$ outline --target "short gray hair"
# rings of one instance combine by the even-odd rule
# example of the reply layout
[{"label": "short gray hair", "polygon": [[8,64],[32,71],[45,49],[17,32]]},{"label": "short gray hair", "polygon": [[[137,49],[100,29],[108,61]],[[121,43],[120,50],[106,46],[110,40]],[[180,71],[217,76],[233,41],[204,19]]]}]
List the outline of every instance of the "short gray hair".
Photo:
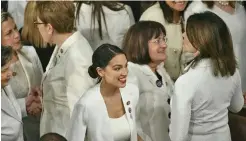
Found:
[{"label": "short gray hair", "polygon": [[12,15],[8,12],[1,12],[1,24],[5,21],[9,20],[8,19],[8,18],[12,18],[13,19]]},{"label": "short gray hair", "polygon": [[6,46],[1,46],[1,68],[4,66],[12,59],[13,51],[12,47]]}]

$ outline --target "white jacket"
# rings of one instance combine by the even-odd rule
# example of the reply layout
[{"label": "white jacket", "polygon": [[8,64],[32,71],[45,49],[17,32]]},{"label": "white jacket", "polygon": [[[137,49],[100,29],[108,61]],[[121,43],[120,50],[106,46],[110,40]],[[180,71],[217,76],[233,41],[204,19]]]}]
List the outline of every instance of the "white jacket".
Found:
[{"label": "white jacket", "polygon": [[[25,136],[27,139],[27,141],[37,140],[39,139],[39,135],[40,121],[39,117],[29,115],[27,116],[25,99],[30,93],[32,88],[39,87],[40,87],[43,74],[43,69],[41,63],[37,54],[33,46],[23,46],[17,53],[18,57],[24,73],[24,76],[20,78],[21,77],[17,77],[13,76],[9,82],[9,86],[10,85],[15,96],[23,112],[22,115],[28,117],[26,117],[22,119],[24,124],[24,132]],[[19,84],[14,83],[15,79],[19,79],[24,78],[27,80],[27,86],[21,85],[19,86],[23,86],[20,88],[28,88],[26,92],[22,91],[20,91],[24,93],[18,93],[20,87],[18,86]],[[17,80],[17,82],[21,82],[24,80]],[[17,76],[22,73],[17,72]]]},{"label": "white jacket", "polygon": [[139,100],[136,112],[136,120],[138,129],[138,133],[142,138],[143,140],[148,141],[150,140],[155,141],[170,141],[168,133],[168,129],[170,122],[170,120],[168,116],[170,112],[170,105],[168,104],[168,100],[172,94],[173,88],[173,83],[170,77],[163,67],[163,63],[158,66],[157,71],[162,77],[163,84],[160,88],[156,86],[157,77],[152,71],[148,65],[140,65],[129,62],[128,67],[130,76],[137,77],[137,83],[139,90],[140,95],[139,96]]},{"label": "white jacket", "polygon": [[21,109],[12,91],[10,86],[7,86],[1,89],[1,140],[4,141],[24,141],[23,136],[23,132],[22,113]]},{"label": "white jacket", "polygon": [[[100,92],[100,84],[97,84],[96,86],[86,92],[81,98],[76,105],[71,119],[71,123],[68,130],[67,136],[66,136],[69,141],[79,141],[77,140],[84,141],[114,141],[112,132],[110,124],[110,120],[104,100]],[[131,132],[131,136],[130,141],[137,141],[137,135],[135,123],[135,111],[136,105],[138,101],[139,91],[135,84],[127,83],[125,88],[120,88],[120,91],[127,119]],[[130,112],[129,109],[133,109]]]},{"label": "white jacket", "polygon": [[95,31],[93,31],[92,20],[91,21],[92,15],[91,17],[92,11],[92,5],[82,4],[79,15],[79,21],[75,22],[78,24],[76,26],[78,30],[79,31],[83,34],[90,44],[93,50],[94,50],[102,44],[105,43],[109,43],[115,45],[122,48],[122,42],[123,38],[129,27],[135,23],[131,8],[129,6],[125,5],[125,10],[115,11],[113,11],[108,8],[104,6],[102,8],[104,12],[105,16],[106,26],[107,24],[107,30],[103,20],[101,21],[102,23],[102,31],[103,39],[102,41],[99,35],[99,28],[96,19],[95,26]]},{"label": "white jacket", "polygon": [[88,68],[91,64],[92,50],[89,44],[85,38],[77,31],[70,36],[61,46],[60,49],[57,45],[52,55],[49,63],[44,74],[42,83],[43,91],[43,111],[41,116],[40,133],[40,137],[46,133],[50,132],[54,132],[59,134],[65,136],[68,125],[74,106],[79,99],[85,91],[94,85],[94,81],[90,77],[88,73]]},{"label": "white jacket", "polygon": [[227,77],[215,77],[212,72],[212,67],[211,63],[209,59],[204,59],[200,62],[199,62],[195,68],[190,68],[189,71],[180,77],[178,79],[175,84],[175,91],[174,95],[172,99],[172,105],[171,109],[172,111],[170,129],[170,137],[172,141],[231,141],[230,130],[228,124],[228,109],[233,112],[237,112],[241,110],[244,102],[241,88],[240,75],[237,69],[233,76]]}]

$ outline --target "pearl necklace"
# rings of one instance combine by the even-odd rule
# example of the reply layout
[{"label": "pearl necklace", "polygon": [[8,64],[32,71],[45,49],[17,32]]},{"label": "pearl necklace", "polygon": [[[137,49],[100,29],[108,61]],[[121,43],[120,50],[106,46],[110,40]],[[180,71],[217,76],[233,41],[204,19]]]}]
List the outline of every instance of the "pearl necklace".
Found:
[{"label": "pearl necklace", "polygon": [[227,1],[218,1],[219,4],[223,6],[228,6],[229,4],[229,2]]}]

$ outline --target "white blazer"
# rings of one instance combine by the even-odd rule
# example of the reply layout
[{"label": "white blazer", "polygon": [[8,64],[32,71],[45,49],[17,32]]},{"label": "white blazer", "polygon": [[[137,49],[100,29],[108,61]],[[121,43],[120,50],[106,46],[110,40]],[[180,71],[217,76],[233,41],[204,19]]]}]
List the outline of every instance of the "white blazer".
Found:
[{"label": "white blazer", "polygon": [[[27,140],[38,140],[39,138],[39,132],[40,119],[36,117],[29,115],[27,117],[26,109],[26,104],[25,99],[30,93],[32,88],[36,87],[40,87],[43,73],[43,69],[41,63],[37,54],[33,46],[23,46],[17,53],[18,58],[23,70],[24,74],[25,75],[21,78],[25,78],[27,81],[27,86],[24,87],[29,89],[25,92],[21,93],[18,94],[19,88],[16,84],[17,83],[12,83],[12,79],[14,82],[14,79],[19,79],[14,76],[13,76],[9,82],[9,86],[10,85],[15,96],[23,112],[22,113],[23,116],[26,116],[23,120],[24,126],[24,133]],[[18,73],[17,71],[17,75],[20,75],[19,71]],[[19,80],[17,81],[21,82],[23,81]]]},{"label": "white blazer", "polygon": [[[22,111],[24,111],[23,115],[27,115],[26,110],[25,98],[30,94],[32,88],[36,87],[41,85],[41,82],[43,74],[43,69],[41,63],[37,54],[33,46],[23,46],[17,53],[19,60],[21,64],[27,80],[28,84],[28,93],[24,94],[20,96],[15,95],[21,108],[22,108]],[[14,84],[10,83],[10,85],[12,88],[16,87]],[[11,79],[15,79],[13,76]],[[16,93],[13,90],[14,94]],[[18,71],[17,74],[18,76]]]},{"label": "white blazer", "polygon": [[125,34],[131,25],[133,25],[135,22],[131,8],[129,6],[125,5],[125,10],[115,11],[113,11],[103,5],[102,10],[104,11],[106,24],[107,24],[107,30],[103,20],[101,21],[102,23],[102,31],[103,39],[102,41],[99,35],[99,28],[96,19],[95,26],[95,31],[93,31],[92,20],[91,21],[92,15],[91,17],[93,7],[91,5],[83,4],[81,5],[79,16],[79,21],[75,22],[78,24],[76,26],[78,30],[79,31],[83,34],[90,44],[93,50],[94,50],[102,44],[105,43],[109,43],[117,46],[121,48],[122,44],[122,41]]},{"label": "white blazer", "polygon": [[1,89],[1,140],[4,141],[24,141],[23,136],[23,127],[21,109],[17,102],[15,97],[12,91],[10,86],[7,86]]},{"label": "white blazer", "polygon": [[136,112],[136,119],[138,130],[138,135],[140,135],[142,139],[146,141],[150,140],[155,141],[170,141],[168,133],[168,129],[170,122],[170,120],[168,116],[170,112],[170,105],[168,104],[168,100],[172,94],[173,90],[173,83],[170,77],[164,68],[163,63],[157,67],[157,72],[161,75],[163,84],[160,88],[156,86],[157,77],[152,71],[148,65],[140,65],[129,62],[128,65],[129,72],[129,76],[137,77],[137,83],[139,90],[140,94]]},{"label": "white blazer", "polygon": [[86,90],[93,86],[95,82],[90,77],[88,73],[88,68],[92,63],[91,59],[93,52],[89,44],[85,38],[77,31],[70,36],[60,47],[56,46],[49,63],[44,74],[42,83],[43,93],[43,109],[41,117],[40,132],[40,137],[46,133],[50,132],[54,132],[59,134],[65,136],[68,125],[74,106],[79,99]]},{"label": "white blazer", "polygon": [[[86,140],[87,141],[114,141],[113,137],[113,133],[112,129],[110,125],[110,120],[104,100],[100,92],[100,84],[97,84],[96,86],[86,92],[81,98],[76,105],[74,109],[67,135],[66,136],[69,141],[78,141],[78,140],[82,141]],[[127,83],[125,88],[121,88],[120,91],[127,119],[131,132],[131,137],[130,141],[137,141],[137,135],[135,123],[135,108],[138,101],[138,97],[139,91],[135,84]],[[128,109],[132,109],[131,111]]]},{"label": "white blazer", "polygon": [[198,63],[196,67],[188,69],[190,70],[180,77],[178,79],[175,84],[175,91],[174,95],[172,99],[172,105],[171,109],[172,111],[170,129],[170,137],[172,141],[231,141],[230,130],[228,124],[228,109],[233,112],[239,112],[242,107],[244,102],[241,88],[240,75],[237,69],[233,76],[227,77],[215,77],[212,72],[212,67],[211,63],[209,59],[203,59]]}]

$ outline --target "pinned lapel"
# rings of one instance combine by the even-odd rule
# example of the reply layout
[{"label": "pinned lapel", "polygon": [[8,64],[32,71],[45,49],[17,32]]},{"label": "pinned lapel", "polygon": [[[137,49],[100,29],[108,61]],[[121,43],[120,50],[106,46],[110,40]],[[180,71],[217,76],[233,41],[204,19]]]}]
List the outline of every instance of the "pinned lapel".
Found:
[{"label": "pinned lapel", "polygon": [[156,82],[158,78],[157,77],[152,71],[148,65],[142,65],[141,68],[142,66],[142,70],[140,67],[140,69],[142,72],[146,77],[146,80],[147,78],[149,82],[155,87],[156,87]]},{"label": "pinned lapel", "polygon": [[7,87],[1,89],[2,94],[0,95],[2,96],[1,99],[1,110],[2,110],[10,116],[21,122],[22,122],[21,110],[14,96],[13,95],[12,90],[8,90],[10,89],[9,86],[5,86]]},{"label": "pinned lapel", "polygon": [[127,86],[125,88],[121,88],[120,91],[124,107],[127,118],[127,122],[128,121],[131,132],[131,141],[135,141],[136,139],[135,140],[136,136],[135,127],[134,121],[135,123],[135,114],[134,99],[132,91],[133,92],[134,92],[129,85],[125,85]]}]

